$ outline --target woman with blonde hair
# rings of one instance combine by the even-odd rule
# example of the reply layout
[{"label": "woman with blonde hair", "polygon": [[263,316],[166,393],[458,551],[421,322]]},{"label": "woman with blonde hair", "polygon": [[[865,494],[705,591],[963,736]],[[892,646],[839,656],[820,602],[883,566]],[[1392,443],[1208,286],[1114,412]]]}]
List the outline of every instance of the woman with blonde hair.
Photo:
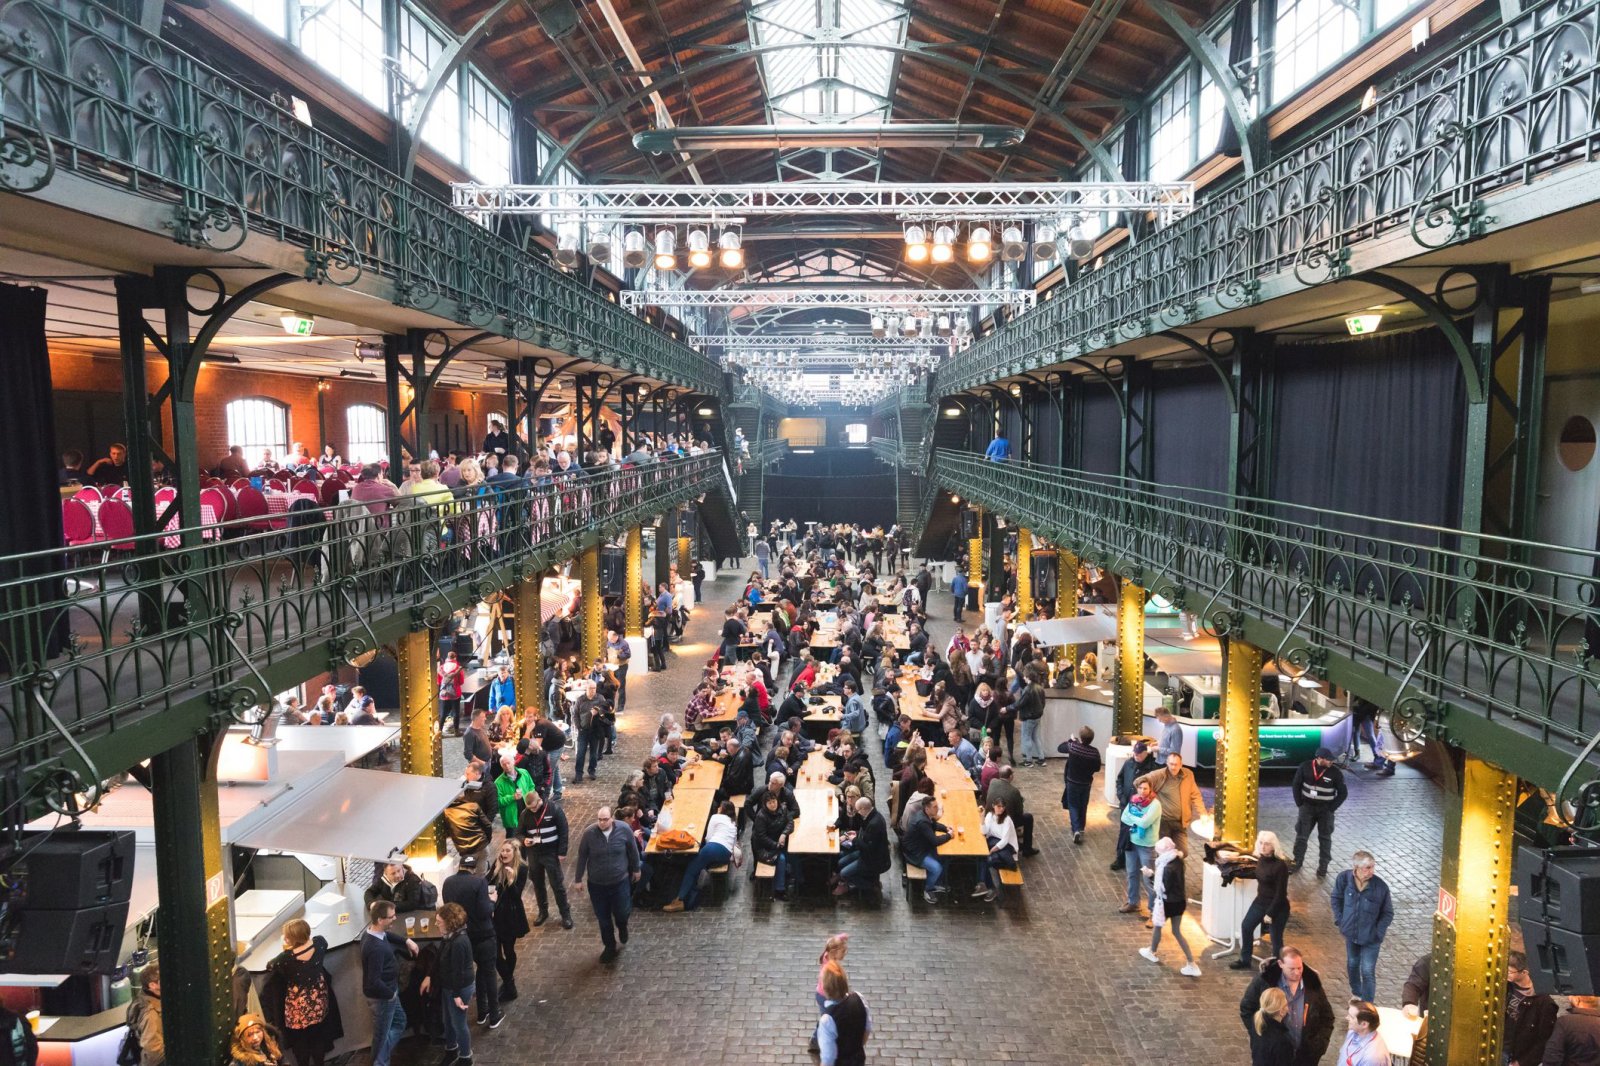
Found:
[{"label": "woman with blonde hair", "polygon": [[1229,966],[1234,970],[1250,970],[1253,966],[1253,950],[1257,932],[1264,918],[1271,918],[1270,933],[1274,956],[1282,954],[1284,933],[1290,913],[1288,890],[1289,868],[1282,856],[1281,843],[1272,831],[1260,831],[1257,836],[1253,853],[1256,859],[1255,879],[1257,884],[1256,895],[1242,920],[1240,958]]},{"label": "woman with blonde hair", "polygon": [[310,925],[303,919],[293,919],[285,923],[282,933],[283,951],[267,964],[267,976],[261,991],[262,1012],[282,1036],[285,1048],[297,1066],[322,1066],[328,1053],[343,1035],[341,1016],[332,981],[324,962],[328,946],[324,937],[311,935]]},{"label": "woman with blonde hair", "polygon": [[[841,968],[849,946],[850,933],[836,933],[828,939],[819,958],[819,973],[815,995],[819,1016],[824,1012],[827,1002],[824,983],[829,967]],[[809,1048],[813,1052],[819,1051],[815,1031]]]},{"label": "woman with blonde hair", "polygon": [[282,1066],[283,1061],[277,1041],[262,1018],[253,1014],[244,1014],[238,1021],[233,1030],[230,1050],[231,1066]]},{"label": "woman with blonde hair", "polygon": [[[498,995],[499,1001],[516,1000],[515,970],[517,962],[517,941],[531,930],[523,899],[529,875],[521,847],[516,840],[508,838],[502,842],[488,876],[489,883],[496,889],[492,920],[497,942],[496,969],[501,982]],[[520,823],[522,829],[528,832],[531,816]]]},{"label": "woman with blonde hair", "polygon": [[1296,1059],[1296,1049],[1291,1035],[1284,1021],[1288,1011],[1288,1000],[1284,990],[1272,986],[1262,993],[1259,1006],[1252,1019],[1251,1040],[1251,1066],[1294,1066]]}]

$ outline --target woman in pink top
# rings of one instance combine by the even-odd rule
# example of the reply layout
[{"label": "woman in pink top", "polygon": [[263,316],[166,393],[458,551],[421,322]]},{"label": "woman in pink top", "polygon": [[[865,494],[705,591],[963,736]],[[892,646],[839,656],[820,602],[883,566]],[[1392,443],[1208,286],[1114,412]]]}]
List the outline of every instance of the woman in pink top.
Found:
[{"label": "woman in pink top", "polygon": [[[828,998],[824,995],[823,976],[830,964],[841,966],[848,949],[849,933],[838,933],[828,939],[819,958],[819,974],[816,992],[816,998],[819,1014],[823,1011]],[[812,1035],[811,1050],[818,1050],[815,1034]]]}]

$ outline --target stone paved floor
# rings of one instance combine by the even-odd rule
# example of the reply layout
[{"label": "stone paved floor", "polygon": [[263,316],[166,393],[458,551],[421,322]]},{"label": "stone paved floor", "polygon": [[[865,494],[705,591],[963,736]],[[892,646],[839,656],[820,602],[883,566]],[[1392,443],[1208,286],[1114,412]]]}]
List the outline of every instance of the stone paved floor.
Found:
[{"label": "stone paved floor", "polygon": [[[823,941],[836,930],[853,934],[846,970],[873,1010],[875,1028],[868,1060],[910,1066],[1022,1063],[1074,1066],[1142,1062],[1232,1066],[1249,1061],[1247,1044],[1235,1010],[1246,976],[1204,957],[1202,978],[1183,978],[1176,944],[1165,938],[1159,967],[1135,954],[1149,936],[1139,920],[1117,914],[1123,877],[1106,869],[1116,833],[1098,789],[1084,846],[1073,846],[1060,805],[1060,761],[1047,768],[1018,771],[1018,781],[1037,817],[1039,857],[1025,861],[1026,889],[1001,905],[908,906],[891,871],[882,908],[823,900],[755,905],[748,882],[737,876],[731,897],[686,916],[636,911],[630,943],[614,967],[598,963],[600,944],[585,894],[573,897],[576,928],[568,933],[553,921],[521,941],[517,999],[500,1030],[474,1030],[475,1063],[482,1065],[549,1063],[576,1066],[616,1062],[807,1064],[817,960]],[[1402,767],[1393,779],[1379,780],[1355,770],[1335,837],[1335,856],[1371,849],[1396,898],[1397,915],[1379,964],[1379,1001],[1394,1006],[1410,963],[1426,950],[1437,887],[1442,793],[1421,775]],[[616,756],[602,761],[600,782],[568,788],[566,802],[574,840],[601,803],[611,803],[663,710],[680,708],[714,642],[723,604],[738,593],[730,576],[706,585],[709,607],[698,610],[666,673],[633,676]],[[1343,945],[1330,923],[1326,884],[1304,871],[1293,879],[1290,942],[1302,947],[1325,981],[1337,1013],[1347,998]],[[1293,807],[1284,778],[1263,784],[1262,825],[1292,841]],[[439,1050],[405,1046],[394,1059],[400,1066],[436,1062]],[[1194,905],[1184,926],[1191,945],[1205,944]],[[1188,885],[1198,899],[1201,866],[1191,855]],[[947,641],[952,623],[934,620],[933,636]]]}]

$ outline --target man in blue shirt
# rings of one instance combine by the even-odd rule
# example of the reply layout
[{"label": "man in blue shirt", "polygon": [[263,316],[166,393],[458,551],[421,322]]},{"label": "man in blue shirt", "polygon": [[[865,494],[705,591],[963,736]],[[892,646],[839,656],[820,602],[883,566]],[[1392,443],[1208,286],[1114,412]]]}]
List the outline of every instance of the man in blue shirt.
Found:
[{"label": "man in blue shirt", "polygon": [[1003,432],[997,432],[994,438],[986,449],[985,456],[987,460],[1001,462],[1006,461],[1010,458],[1009,443]]},{"label": "man in blue shirt", "polygon": [[370,923],[362,940],[363,992],[373,1014],[373,1040],[371,1058],[372,1066],[389,1066],[391,1052],[405,1030],[407,1019],[399,998],[397,950],[404,950],[414,957],[418,950],[416,943],[389,931],[395,919],[395,905],[390,900],[374,900],[369,909]]},{"label": "man in blue shirt", "polygon": [[856,689],[856,685],[853,679],[847,676],[842,680],[843,700],[843,709],[839,727],[859,737],[864,731],[868,720],[866,707]]},{"label": "man in blue shirt", "polygon": [[977,750],[958,728],[952,728],[947,732],[951,753],[975,780],[980,768],[980,761]]},{"label": "man in blue shirt", "polygon": [[1170,752],[1182,753],[1183,737],[1182,726],[1170,710],[1163,707],[1154,712],[1161,729],[1156,749],[1157,758],[1163,761]]},{"label": "man in blue shirt", "polygon": [[496,677],[492,680],[489,688],[488,709],[491,713],[496,713],[503,707],[517,708],[515,685],[508,665],[500,665]]}]

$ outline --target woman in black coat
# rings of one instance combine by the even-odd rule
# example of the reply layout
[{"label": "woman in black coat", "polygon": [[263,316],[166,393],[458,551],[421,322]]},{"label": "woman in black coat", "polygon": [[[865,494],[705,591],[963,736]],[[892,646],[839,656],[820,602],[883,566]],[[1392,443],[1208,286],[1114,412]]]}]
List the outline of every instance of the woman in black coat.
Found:
[{"label": "woman in black coat", "polygon": [[752,847],[757,863],[774,866],[775,872],[773,896],[782,901],[792,886],[796,867],[787,863],[787,848],[789,836],[793,829],[793,815],[778,793],[766,791],[752,819]]},{"label": "woman in black coat", "polygon": [[283,934],[284,950],[267,965],[267,975],[261,994],[263,1013],[267,1020],[283,1037],[285,1051],[291,1054],[297,1066],[322,1066],[326,1056],[343,1034],[338,1002],[331,979],[324,966],[327,944],[322,936],[311,937],[309,924],[302,918],[285,923]]},{"label": "woman in black coat", "polygon": [[492,919],[497,943],[496,969],[501,982],[498,997],[501,1002],[517,999],[515,979],[517,941],[530,931],[523,898],[528,879],[528,869],[523,860],[522,852],[515,842],[508,839],[502,843],[487,879],[496,892]]},{"label": "woman in black coat", "polygon": [[1262,993],[1259,1009],[1254,1013],[1251,1037],[1251,1066],[1295,1066],[1296,1049],[1291,1036],[1283,1020],[1288,1010],[1287,996],[1280,988],[1272,987]]}]

